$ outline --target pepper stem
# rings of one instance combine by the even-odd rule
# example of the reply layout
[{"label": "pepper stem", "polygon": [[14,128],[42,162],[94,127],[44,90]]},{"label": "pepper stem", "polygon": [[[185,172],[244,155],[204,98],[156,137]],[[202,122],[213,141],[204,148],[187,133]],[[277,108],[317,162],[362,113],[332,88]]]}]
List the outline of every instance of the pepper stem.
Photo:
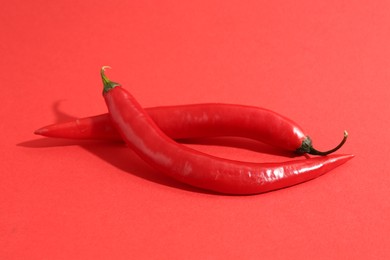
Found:
[{"label": "pepper stem", "polygon": [[105,93],[109,91],[111,89],[115,88],[116,86],[120,86],[120,84],[115,82],[113,82],[107,78],[106,74],[105,76],[105,71],[107,68],[111,69],[111,67],[109,66],[104,66],[101,68],[101,72],[100,72],[103,83],[104,88],[103,89],[103,93]]},{"label": "pepper stem", "polygon": [[341,142],[334,148],[330,150],[322,152],[317,150],[312,146],[312,142],[310,138],[308,137],[304,140],[301,146],[297,151],[299,153],[307,153],[313,155],[319,155],[324,156],[332,153],[336,151],[342,147],[346,141],[348,136],[348,135],[347,131],[344,131],[344,136]]}]

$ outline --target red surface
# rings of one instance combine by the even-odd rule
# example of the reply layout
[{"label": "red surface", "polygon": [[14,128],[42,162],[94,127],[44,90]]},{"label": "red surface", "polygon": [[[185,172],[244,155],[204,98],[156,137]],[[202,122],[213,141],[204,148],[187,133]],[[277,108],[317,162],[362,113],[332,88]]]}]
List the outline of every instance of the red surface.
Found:
[{"label": "red surface", "polygon": [[[0,97],[1,163],[0,186],[0,259],[293,259],[388,259],[390,255],[389,243],[390,187],[389,163],[390,37],[390,2],[385,0],[367,1],[170,1],[19,1],[2,2],[0,54],[2,93]],[[174,182],[161,176],[121,145],[103,142],[82,142],[50,139],[32,135],[35,129],[47,124],[105,112],[99,70],[102,65],[113,66],[108,76],[124,84],[146,106],[209,102],[237,103],[267,107],[291,118],[308,130],[318,149],[326,149],[338,143],[344,129],[349,130],[350,138],[340,152],[356,154],[355,158],[332,172],[312,181],[286,189],[255,196],[225,196],[205,193]],[[190,145],[202,151],[234,159],[256,161],[278,161],[287,159],[267,148],[252,141],[218,139]]]}]

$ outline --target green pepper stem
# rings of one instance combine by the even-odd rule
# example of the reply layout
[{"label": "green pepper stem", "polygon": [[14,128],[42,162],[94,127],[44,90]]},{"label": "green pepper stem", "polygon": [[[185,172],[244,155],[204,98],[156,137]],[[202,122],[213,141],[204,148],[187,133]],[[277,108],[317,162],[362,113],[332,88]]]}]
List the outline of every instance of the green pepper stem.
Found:
[{"label": "green pepper stem", "polygon": [[106,74],[105,76],[105,71],[107,68],[111,69],[111,67],[109,66],[103,66],[100,72],[103,83],[104,88],[103,89],[103,93],[105,93],[114,88],[121,85],[119,83],[113,82],[107,78]]},{"label": "green pepper stem", "polygon": [[309,151],[306,153],[313,155],[319,155],[324,156],[332,153],[336,151],[342,147],[346,141],[348,136],[348,135],[347,131],[344,131],[344,136],[341,142],[334,148],[330,150],[322,152],[317,150],[311,145],[310,144]]}]

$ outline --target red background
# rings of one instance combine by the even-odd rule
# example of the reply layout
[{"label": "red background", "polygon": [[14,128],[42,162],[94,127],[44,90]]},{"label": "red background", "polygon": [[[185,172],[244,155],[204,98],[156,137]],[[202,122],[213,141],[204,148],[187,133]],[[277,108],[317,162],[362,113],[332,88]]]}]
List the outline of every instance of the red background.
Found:
[{"label": "red background", "polygon": [[[0,54],[1,77],[0,214],[0,259],[7,259],[324,259],[388,259],[390,255],[389,242],[390,185],[389,164],[390,0],[364,1],[287,1],[68,1],[16,0],[2,2]],[[285,115],[302,125],[312,137],[318,149],[327,149],[338,143],[345,128],[351,136],[339,153],[353,153],[357,157],[330,173],[312,181],[286,189],[254,196],[227,196],[204,193],[165,178],[146,165],[124,146],[105,142],[80,142],[43,138],[32,134],[34,130],[47,124],[106,112],[99,72],[102,65],[110,65],[109,77],[122,83],[145,107],[151,106],[206,102],[236,103],[266,107]],[[196,149],[228,158],[255,161],[279,161],[287,158],[268,153],[260,144],[245,140],[209,140],[204,143],[190,144]]]}]

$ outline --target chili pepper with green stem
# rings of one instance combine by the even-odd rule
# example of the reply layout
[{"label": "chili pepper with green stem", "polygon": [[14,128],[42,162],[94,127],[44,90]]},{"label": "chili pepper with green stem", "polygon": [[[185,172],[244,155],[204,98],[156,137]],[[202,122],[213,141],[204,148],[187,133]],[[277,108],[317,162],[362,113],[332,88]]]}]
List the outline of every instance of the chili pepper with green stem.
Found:
[{"label": "chili pepper with green stem", "polygon": [[[317,177],[346,162],[354,155],[334,155],[276,163],[251,163],[225,159],[209,155],[192,149],[176,142],[164,133],[141,106],[132,95],[118,84],[109,80],[104,73],[106,67],[102,67],[101,74],[104,87],[103,94],[110,116],[112,123],[128,146],[134,151],[147,163],[160,172],[179,181],[199,188],[227,194],[256,194],[286,187],[307,181]],[[284,135],[283,128],[273,132],[274,135]]]},{"label": "chili pepper with green stem", "polygon": [[[322,152],[317,150],[313,147],[311,139],[307,136],[299,125],[284,116],[265,108],[231,104],[211,103],[209,104],[198,104],[145,108],[148,114],[163,132],[173,139],[182,139],[223,136],[230,136],[243,137],[253,139],[283,150],[316,155],[325,155],[334,152],[344,144],[347,138],[347,132],[344,132],[344,137],[340,144],[330,150]],[[121,140],[119,133],[112,124],[108,114],[103,114],[50,125],[37,129],[35,133],[43,136],[76,139],[90,139]]]}]

